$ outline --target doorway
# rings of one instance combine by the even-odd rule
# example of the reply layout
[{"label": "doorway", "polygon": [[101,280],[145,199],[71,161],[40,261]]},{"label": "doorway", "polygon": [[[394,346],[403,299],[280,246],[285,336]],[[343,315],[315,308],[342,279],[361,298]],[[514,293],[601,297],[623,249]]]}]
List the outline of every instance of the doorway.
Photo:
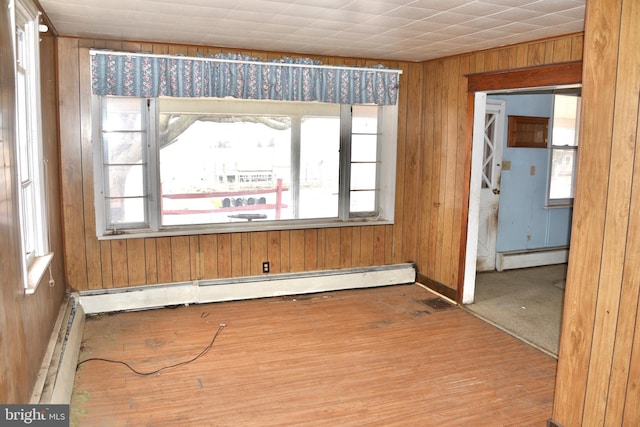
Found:
[{"label": "doorway", "polygon": [[[476,92],[475,99],[467,251],[463,303],[489,321],[518,336],[532,342],[552,354],[556,355],[566,272],[566,254],[568,250],[572,210],[570,203],[554,205],[549,195],[551,183],[557,173],[552,173],[557,166],[554,153],[555,141],[561,141],[553,122],[564,123],[555,115],[557,98],[563,96],[554,88],[529,88],[525,90],[502,92]],[[546,117],[549,121],[549,139],[552,143],[539,148],[506,146],[505,116]],[[577,113],[574,121],[575,147],[577,151]],[[536,332],[549,331],[549,336],[536,336]],[[553,258],[564,250],[565,258]],[[482,293],[475,287],[479,284],[483,285]],[[501,274],[494,270],[510,270]]]}]

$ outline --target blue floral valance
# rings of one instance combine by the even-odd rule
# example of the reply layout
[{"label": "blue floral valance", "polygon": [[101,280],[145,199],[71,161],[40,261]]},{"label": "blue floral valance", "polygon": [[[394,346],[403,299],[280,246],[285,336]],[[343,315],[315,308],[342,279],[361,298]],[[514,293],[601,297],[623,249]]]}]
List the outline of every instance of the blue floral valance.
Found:
[{"label": "blue floral valance", "polygon": [[331,66],[325,66],[311,59],[301,59],[283,58],[277,61],[263,62],[256,58],[234,54],[220,54],[210,57],[195,58],[145,54],[130,54],[106,51],[92,51],[91,69],[92,73],[92,92],[98,95],[149,97],[169,96],[176,97],[203,97],[280,100],[293,101],[315,101],[344,104],[365,104],[394,105],[397,101],[400,71],[379,66],[367,68]]}]

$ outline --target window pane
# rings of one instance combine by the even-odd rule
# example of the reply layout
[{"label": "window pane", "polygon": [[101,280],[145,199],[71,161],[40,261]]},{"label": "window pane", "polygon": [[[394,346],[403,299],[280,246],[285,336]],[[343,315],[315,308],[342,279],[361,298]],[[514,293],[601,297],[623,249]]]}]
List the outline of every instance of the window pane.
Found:
[{"label": "window pane", "polygon": [[375,134],[371,135],[352,135],[351,160],[354,162],[375,162],[377,159],[377,143],[378,137]]},{"label": "window pane", "polygon": [[552,158],[551,173],[549,195],[550,199],[566,199],[573,198],[573,185],[575,169],[576,149],[554,149],[552,152]]},{"label": "window pane", "polygon": [[143,198],[129,198],[125,199],[121,198],[107,199],[107,228],[113,228],[119,224],[146,224],[145,211],[145,206],[146,200]]},{"label": "window pane", "polygon": [[376,163],[353,163],[351,171],[351,190],[358,190],[360,189],[371,190],[376,188]]},{"label": "window pane", "polygon": [[350,197],[350,210],[352,213],[367,212],[372,212],[376,211],[376,191],[352,191]]},{"label": "window pane", "polygon": [[143,129],[144,123],[143,118],[144,110],[143,106],[146,101],[145,99],[125,97],[121,98],[115,97],[104,98],[105,102],[103,109],[103,131],[128,130],[139,130]]},{"label": "window pane", "polygon": [[287,117],[277,117],[246,115],[206,114],[161,114],[160,121],[167,124],[167,129],[160,129],[161,133],[172,135],[160,148],[160,175],[162,191],[162,225],[193,224],[272,219],[282,219],[290,217],[291,157],[291,120]]},{"label": "window pane", "polygon": [[105,175],[107,186],[105,189],[105,196],[110,198],[127,197],[140,197],[145,196],[144,186],[145,180],[145,169],[144,165],[128,165],[126,166],[111,166],[105,167]]},{"label": "window pane", "polygon": [[146,150],[142,150],[144,146],[142,141],[143,133],[138,133],[123,132],[125,133],[108,133],[103,136],[103,144],[105,152],[104,157],[106,164],[126,164],[137,163],[143,161],[145,157]]},{"label": "window pane", "polygon": [[379,107],[374,105],[354,105],[352,108],[352,113],[353,117],[352,122],[352,133],[369,134],[374,134],[378,133],[377,120]]},{"label": "window pane", "polygon": [[554,99],[553,128],[552,133],[552,145],[557,146],[578,146],[577,132],[578,118],[579,96],[565,95],[555,94]]},{"label": "window pane", "polygon": [[35,236],[34,234],[35,230],[33,224],[35,223],[35,219],[33,185],[30,185],[22,189],[22,204],[23,212],[21,212],[23,224],[23,235],[25,255],[32,255],[35,250]]},{"label": "window pane", "polygon": [[337,117],[307,117],[302,120],[301,127],[300,184],[299,207],[298,218],[321,218],[336,217],[338,213],[339,171],[340,119],[338,115]]}]

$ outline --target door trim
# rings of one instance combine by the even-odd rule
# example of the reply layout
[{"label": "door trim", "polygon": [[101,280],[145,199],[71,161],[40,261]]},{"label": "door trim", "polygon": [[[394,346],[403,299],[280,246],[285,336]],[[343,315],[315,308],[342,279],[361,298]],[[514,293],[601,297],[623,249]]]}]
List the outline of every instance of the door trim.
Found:
[{"label": "door trim", "polygon": [[[529,68],[471,74],[465,75],[468,79],[467,92],[467,152],[471,153],[473,145],[472,138],[472,131],[474,124],[474,95],[483,91],[491,91],[533,88],[546,86],[555,87],[566,85],[582,84],[582,61],[576,61]],[[461,232],[461,241],[459,257],[458,296],[464,304],[465,288],[471,284],[475,289],[475,265],[472,271],[467,269],[467,258],[469,239],[469,225],[471,217],[468,209],[463,212],[462,224],[467,225]],[[465,177],[470,184],[472,176],[470,172],[472,159],[469,154],[466,160]],[[494,87],[496,76],[500,77],[499,87]],[[470,187],[467,187],[467,194],[465,198],[471,203],[469,192]],[[563,69],[571,72],[566,75],[558,71]],[[473,255],[477,254],[477,243],[476,241]]]}]

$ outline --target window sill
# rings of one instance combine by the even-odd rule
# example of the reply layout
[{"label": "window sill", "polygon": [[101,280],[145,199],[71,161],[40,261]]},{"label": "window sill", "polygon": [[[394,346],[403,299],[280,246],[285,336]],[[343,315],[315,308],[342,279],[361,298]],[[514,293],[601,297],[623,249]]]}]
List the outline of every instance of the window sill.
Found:
[{"label": "window sill", "polygon": [[573,203],[564,203],[560,204],[545,204],[544,208],[547,209],[562,209],[571,208],[573,207]]},{"label": "window sill", "polygon": [[28,268],[28,272],[27,283],[25,287],[25,294],[29,295],[34,294],[45,273],[47,269],[50,265],[54,254],[53,253],[49,253],[42,256],[36,257]]},{"label": "window sill", "polygon": [[245,232],[277,231],[307,229],[330,228],[361,226],[392,225],[395,221],[384,219],[367,219],[364,218],[347,221],[308,221],[302,220],[272,221],[268,222],[258,221],[237,222],[212,225],[187,227],[183,226],[169,227],[157,231],[145,229],[118,230],[118,234],[106,234],[96,236],[100,240],[107,240],[163,237],[180,236],[206,234],[215,234]]}]

